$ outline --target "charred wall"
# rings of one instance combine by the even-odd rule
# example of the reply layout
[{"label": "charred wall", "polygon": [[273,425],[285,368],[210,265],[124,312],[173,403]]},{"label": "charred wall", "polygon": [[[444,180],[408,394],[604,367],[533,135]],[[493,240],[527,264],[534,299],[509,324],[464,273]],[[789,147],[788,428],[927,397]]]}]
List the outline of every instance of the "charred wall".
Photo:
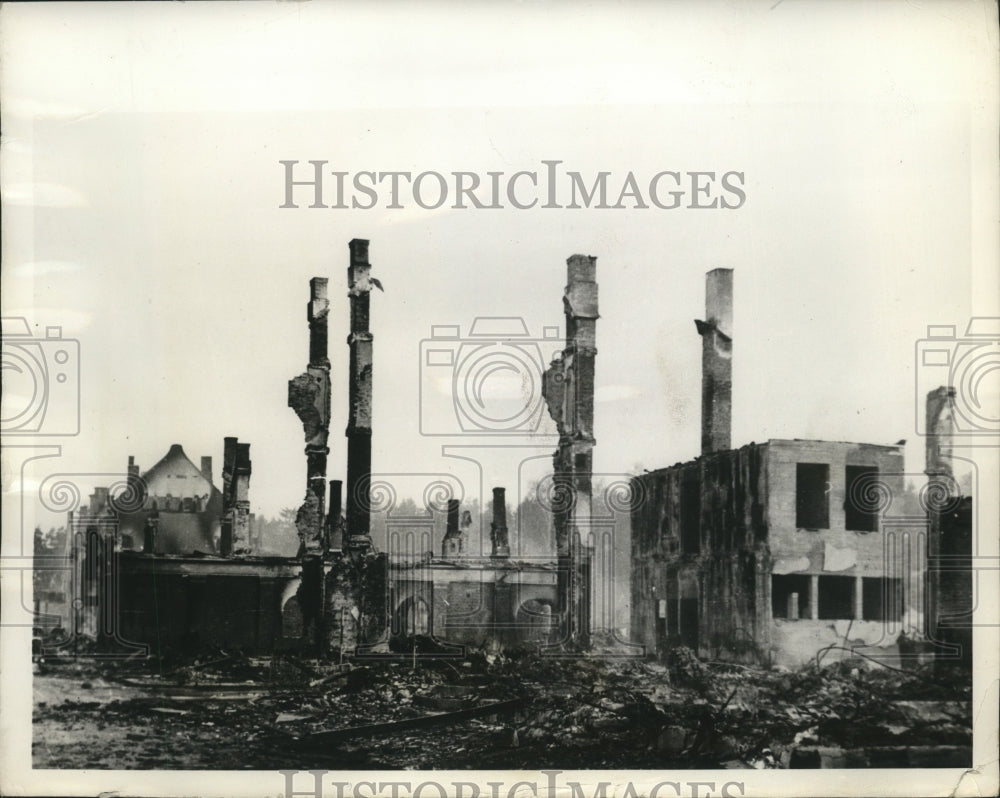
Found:
[{"label": "charred wall", "polygon": [[973,644],[972,621],[975,570],[972,566],[972,497],[966,496],[957,498],[939,515],[940,535],[937,569],[937,605],[935,615],[937,625],[933,636],[938,641],[953,649],[939,653],[937,663],[939,667],[957,663],[971,668]]},{"label": "charred wall", "polygon": [[651,653],[673,645],[686,645],[706,654],[743,658],[756,656],[754,649],[766,641],[767,633],[764,581],[770,561],[767,549],[765,445],[750,444],[737,450],[713,453],[697,460],[641,475],[633,479],[632,542],[632,594],[631,621],[633,638],[647,646]]},{"label": "charred wall", "polygon": [[298,569],[280,558],[210,561],[188,558],[165,558],[125,552],[119,558],[119,595],[118,622],[120,637],[129,642],[147,644],[154,656],[173,651],[231,648],[249,652],[266,653],[282,647],[281,598],[286,586],[296,578]]}]

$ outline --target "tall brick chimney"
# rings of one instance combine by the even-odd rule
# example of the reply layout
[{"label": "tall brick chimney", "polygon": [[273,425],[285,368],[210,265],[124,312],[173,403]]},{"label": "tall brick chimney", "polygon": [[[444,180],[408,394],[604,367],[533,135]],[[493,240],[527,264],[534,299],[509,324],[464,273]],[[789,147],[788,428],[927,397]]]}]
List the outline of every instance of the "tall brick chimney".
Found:
[{"label": "tall brick chimney", "polygon": [[346,546],[364,549],[371,548],[370,527],[371,506],[370,501],[372,415],[372,389],[373,337],[369,329],[371,280],[368,253],[368,240],[354,239],[349,242],[350,261],[347,273],[350,302],[350,334],[347,340],[350,348],[349,403],[348,425],[345,433],[348,439],[348,455],[346,489]]},{"label": "tall brick chimney", "polygon": [[733,269],[718,268],[706,273],[706,319],[694,321],[703,343],[702,362],[702,380],[701,447],[702,455],[731,449],[732,375]]},{"label": "tall brick chimney", "polygon": [[506,511],[505,488],[501,487],[493,487],[493,494],[491,534],[492,549],[491,553],[493,558],[508,558],[510,553]]},{"label": "tall brick chimney", "polygon": [[330,364],[327,354],[328,320],[329,307],[327,278],[315,277],[310,280],[310,300],[307,306],[307,319],[309,326],[309,361],[306,371],[288,382],[288,404],[296,413],[303,425],[307,466],[306,492],[304,500],[297,513],[296,526],[300,541],[300,556],[321,555],[325,549],[325,508],[326,474],[330,412]]},{"label": "tall brick chimney", "polygon": [[224,445],[222,475],[223,486],[222,490],[224,502],[231,492],[231,485],[235,468],[237,445],[237,438],[230,436],[224,438]]},{"label": "tall brick chimney", "polygon": [[456,499],[449,499],[447,503],[447,521],[446,532],[442,542],[442,555],[445,558],[463,555],[463,536],[459,524],[460,502]]}]

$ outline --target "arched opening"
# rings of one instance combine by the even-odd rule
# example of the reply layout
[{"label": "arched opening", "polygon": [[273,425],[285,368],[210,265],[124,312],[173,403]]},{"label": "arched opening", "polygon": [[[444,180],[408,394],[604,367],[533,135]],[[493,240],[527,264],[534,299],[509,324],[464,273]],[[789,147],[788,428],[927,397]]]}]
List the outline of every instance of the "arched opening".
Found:
[{"label": "arched opening", "polygon": [[296,596],[292,596],[285,603],[282,610],[282,635],[288,639],[300,639],[303,634],[303,619],[299,601]]},{"label": "arched opening", "polygon": [[541,644],[552,642],[557,631],[556,615],[553,603],[547,600],[535,599],[528,599],[519,606],[516,615],[516,621],[519,639],[524,643]]},{"label": "arched opening", "polygon": [[396,611],[393,626],[393,630],[396,635],[407,637],[420,635],[429,636],[431,632],[431,617],[429,604],[421,597],[416,596],[408,598],[400,604]]}]

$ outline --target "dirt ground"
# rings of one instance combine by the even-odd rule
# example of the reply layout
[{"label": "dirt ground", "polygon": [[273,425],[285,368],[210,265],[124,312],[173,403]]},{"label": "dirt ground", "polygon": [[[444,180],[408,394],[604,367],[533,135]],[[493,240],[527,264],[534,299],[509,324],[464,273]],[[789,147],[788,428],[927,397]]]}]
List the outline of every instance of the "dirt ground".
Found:
[{"label": "dirt ground", "polygon": [[139,769],[280,769],[653,768],[657,769],[897,766],[911,763],[970,766],[971,726],[968,683],[961,674],[935,676],[930,668],[904,672],[848,661],[794,672],[703,662],[681,649],[664,662],[614,659],[479,655],[467,661],[427,659],[338,664],[289,658],[249,658],[227,651],[175,663],[50,660],[37,664],[34,680],[33,760],[35,768]]}]

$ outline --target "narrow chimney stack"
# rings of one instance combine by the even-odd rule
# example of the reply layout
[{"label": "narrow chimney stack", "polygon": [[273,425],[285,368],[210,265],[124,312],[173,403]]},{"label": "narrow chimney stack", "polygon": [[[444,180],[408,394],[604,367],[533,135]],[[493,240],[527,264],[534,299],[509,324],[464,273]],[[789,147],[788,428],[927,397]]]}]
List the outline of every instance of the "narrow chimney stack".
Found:
[{"label": "narrow chimney stack", "polygon": [[340,480],[330,480],[329,483],[329,513],[328,517],[333,525],[338,523],[342,510],[342,490],[343,482]]},{"label": "narrow chimney stack", "polygon": [[210,483],[212,480],[212,456],[201,456],[201,473]]},{"label": "narrow chimney stack", "polygon": [[718,268],[706,273],[706,319],[694,321],[703,343],[702,362],[702,384],[701,449],[702,455],[729,450],[731,445],[732,378],[733,302],[733,269]]},{"label": "narrow chimney stack", "polygon": [[926,430],[925,473],[930,477],[951,477],[953,471],[950,460],[950,454],[953,446],[954,426],[954,417],[953,413],[956,391],[953,387],[940,386],[926,394]]},{"label": "narrow chimney stack", "polygon": [[510,553],[506,511],[505,488],[496,486],[493,490],[493,504],[492,508],[493,516],[491,527],[492,557],[497,558],[508,558]]},{"label": "narrow chimney stack", "polygon": [[315,277],[310,280],[310,298],[307,307],[307,319],[309,327],[309,362],[305,372],[288,382],[288,404],[296,413],[303,426],[306,462],[306,488],[304,500],[296,515],[296,526],[300,542],[299,554],[304,557],[323,556],[326,522],[326,476],[331,399],[330,365],[327,353],[329,304],[327,278]]},{"label": "narrow chimney stack", "polygon": [[369,496],[371,467],[373,337],[369,328],[370,314],[371,268],[368,258],[368,240],[354,239],[349,242],[350,260],[347,272],[350,303],[350,332],[348,343],[350,348],[349,403],[348,425],[345,433],[348,439],[346,518],[348,545],[354,548],[367,549],[371,547],[370,528],[371,505]]},{"label": "narrow chimney stack", "polygon": [[223,489],[222,489],[224,505],[227,509],[230,494],[233,476],[235,472],[237,445],[237,437],[224,437],[224,446],[222,471]]}]

